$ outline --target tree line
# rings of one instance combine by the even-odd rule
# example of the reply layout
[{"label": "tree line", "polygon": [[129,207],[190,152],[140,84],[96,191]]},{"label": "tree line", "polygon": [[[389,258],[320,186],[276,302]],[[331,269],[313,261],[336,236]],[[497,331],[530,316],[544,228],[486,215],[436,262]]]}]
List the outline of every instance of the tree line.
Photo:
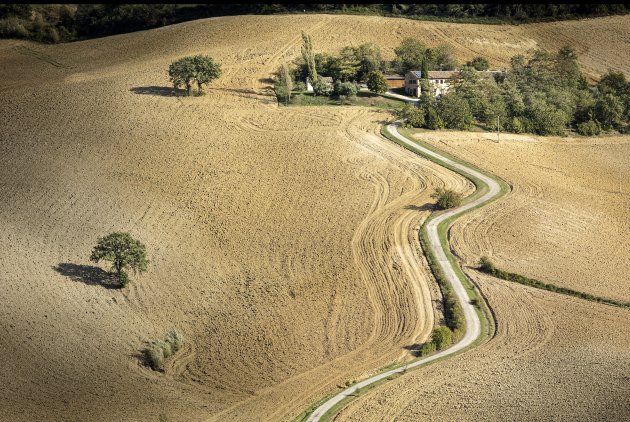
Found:
[{"label": "tree line", "polygon": [[254,14],[315,13],[363,14],[435,20],[521,23],[594,17],[630,13],[630,5],[622,4],[234,4],[224,3],[220,4],[191,4],[187,5],[165,4],[152,5],[142,4],[88,4],[70,5],[48,4],[0,4],[0,38],[22,38],[51,43],[77,40],[130,32],[158,27],[191,20],[219,16]]},{"label": "tree line", "polygon": [[543,135],[563,135],[567,129],[573,129],[582,135],[593,136],[605,131],[616,130],[626,133],[630,122],[630,85],[622,72],[608,71],[596,85],[589,85],[579,68],[575,51],[566,45],[555,54],[542,50],[536,50],[529,59],[519,55],[512,57],[510,67],[506,72],[490,75],[480,73],[467,64],[460,69],[459,76],[448,92],[437,99],[430,93],[430,87],[426,81],[422,81],[423,93],[417,106],[406,105],[398,111],[398,117],[406,119],[409,126],[432,129],[449,128],[467,131],[474,123],[488,130],[501,130],[516,133],[528,132]]}]

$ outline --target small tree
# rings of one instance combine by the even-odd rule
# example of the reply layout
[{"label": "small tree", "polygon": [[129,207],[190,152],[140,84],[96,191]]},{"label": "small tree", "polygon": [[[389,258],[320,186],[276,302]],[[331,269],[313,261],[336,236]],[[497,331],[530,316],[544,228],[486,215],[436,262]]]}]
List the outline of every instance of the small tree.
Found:
[{"label": "small tree", "polygon": [[210,56],[204,55],[197,55],[192,57],[192,60],[195,72],[194,77],[198,86],[198,92],[202,94],[202,87],[204,84],[208,84],[219,77],[222,73],[220,64],[216,63]]},{"label": "small tree", "polygon": [[467,65],[473,67],[475,70],[480,71],[485,71],[489,69],[489,63],[487,59],[483,57],[479,56],[475,57],[473,60],[467,63]]},{"label": "small tree", "polygon": [[102,260],[108,261],[112,263],[112,269],[116,272],[118,280],[122,287],[125,287],[128,282],[128,276],[124,269],[131,268],[136,273],[146,271],[148,261],[146,257],[146,248],[140,241],[133,239],[129,233],[119,232],[115,232],[103,237],[99,237],[96,245],[91,253],[90,260],[97,263]]},{"label": "small tree", "polygon": [[432,198],[437,199],[437,206],[441,209],[447,209],[456,207],[460,205],[462,200],[462,195],[452,190],[446,190],[442,187],[438,187],[431,196]]},{"label": "small tree", "polygon": [[494,274],[495,268],[489,257],[485,256],[480,257],[479,266],[479,270],[490,274]]},{"label": "small tree", "polygon": [[600,122],[603,129],[608,130],[619,124],[624,110],[622,102],[613,93],[607,93],[599,99],[597,101],[594,108],[594,118]]},{"label": "small tree", "polygon": [[386,80],[383,74],[379,71],[373,71],[369,73],[367,81],[367,86],[370,91],[378,94],[386,92],[388,88]]},{"label": "small tree", "polygon": [[311,81],[317,81],[318,77],[315,60],[315,55],[313,49],[312,40],[310,36],[303,32],[302,33],[303,42],[302,51],[302,56],[307,66],[308,70],[308,75]]},{"label": "small tree", "polygon": [[191,95],[192,82],[196,82],[198,86],[198,92],[202,94],[203,85],[209,83],[221,75],[221,65],[215,62],[211,57],[202,55],[195,55],[182,58],[172,63],[169,67],[169,77],[175,88],[185,86],[188,95]]},{"label": "small tree", "polygon": [[337,81],[333,86],[333,95],[351,97],[356,95],[358,91],[357,87],[354,83],[348,82],[341,82]]},{"label": "small tree", "polygon": [[274,84],[274,89],[279,103],[282,98],[287,105],[291,99],[291,93],[293,89],[293,79],[289,68],[287,63],[283,63],[277,73],[277,77]]},{"label": "small tree", "polygon": [[439,115],[443,121],[446,128],[452,129],[465,130],[469,128],[474,120],[467,101],[453,92],[448,92],[441,97],[438,105]]},{"label": "small tree", "polygon": [[186,87],[187,95],[191,95],[191,90],[195,75],[195,67],[192,60],[192,57],[184,57],[172,63],[169,67],[169,77],[175,88],[180,88],[182,85]]},{"label": "small tree", "polygon": [[406,38],[402,41],[400,46],[394,49],[396,56],[394,60],[394,65],[400,74],[405,74],[408,70],[418,69],[422,64],[425,54],[426,46],[416,39],[412,38]]},{"label": "small tree", "polygon": [[326,96],[330,95],[332,91],[332,86],[328,83],[323,80],[322,77],[318,77],[312,84],[314,93],[317,97],[319,95]]},{"label": "small tree", "polygon": [[404,120],[403,125],[407,127],[413,127],[417,128],[422,127],[425,123],[425,115],[423,109],[413,104],[405,103],[401,108],[397,110],[397,118]]}]

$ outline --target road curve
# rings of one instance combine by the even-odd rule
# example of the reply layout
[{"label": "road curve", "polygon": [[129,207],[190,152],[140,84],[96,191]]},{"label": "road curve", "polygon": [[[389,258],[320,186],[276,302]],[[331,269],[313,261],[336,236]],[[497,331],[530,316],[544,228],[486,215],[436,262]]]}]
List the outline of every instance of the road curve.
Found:
[{"label": "road curve", "polygon": [[[464,205],[448,211],[429,221],[426,226],[429,242],[429,246],[443,271],[446,278],[453,288],[462,306],[466,322],[466,331],[462,339],[450,348],[423,359],[415,361],[405,366],[390,370],[371,377],[356,384],[338,393],[316,408],[310,415],[306,422],[316,422],[332,408],[347,397],[355,394],[356,390],[367,386],[388,377],[460,351],[473,343],[480,333],[481,327],[479,318],[466,292],[451,263],[447,258],[443,248],[449,248],[448,244],[441,245],[439,240],[438,229],[439,224],[450,218],[461,214],[477,206],[492,200],[500,193],[501,187],[495,180],[467,166],[449,159],[438,153],[417,144],[402,136],[398,131],[399,121],[386,126],[390,133],[398,140],[411,150],[425,156],[430,156],[441,164],[445,164],[479,180],[487,186],[487,192],[475,200]],[[484,188],[478,185],[478,189]]]}]

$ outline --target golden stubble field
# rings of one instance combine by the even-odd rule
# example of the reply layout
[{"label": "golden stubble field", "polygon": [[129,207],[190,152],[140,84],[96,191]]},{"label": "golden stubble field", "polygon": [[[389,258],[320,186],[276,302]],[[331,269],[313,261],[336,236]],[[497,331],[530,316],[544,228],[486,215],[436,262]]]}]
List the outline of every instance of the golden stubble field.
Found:
[{"label": "golden stubble field", "polygon": [[572,137],[543,137],[502,134],[497,145],[495,134],[448,131],[438,134],[424,131],[415,136],[427,142],[492,172],[513,184],[513,191],[504,199],[458,221],[451,231],[452,247],[468,266],[476,266],[479,256],[488,255],[501,268],[561,286],[623,301],[630,302],[630,283],[626,280],[630,270],[630,177],[627,171],[630,167],[630,136],[604,136],[596,138]]},{"label": "golden stubble field", "polygon": [[[373,369],[410,356],[403,346],[425,340],[439,314],[431,304],[440,300],[418,249],[416,229],[429,212],[422,208],[435,186],[448,186],[467,194],[473,187],[463,179],[422,160],[376,136],[388,114],[363,108],[276,108],[266,80],[282,60],[299,55],[301,29],[312,34],[317,51],[333,51],[345,45],[376,42],[389,58],[401,39],[413,35],[432,45],[449,41],[463,60],[484,53],[496,67],[506,66],[509,57],[540,45],[555,49],[567,40],[576,46],[587,71],[595,75],[609,68],[627,70],[624,40],[610,35],[628,32],[627,17],[518,27],[444,24],[369,17],[312,15],[308,16],[248,16],[203,20],[143,32],[53,47],[15,41],[0,41],[0,252],[0,351],[3,361],[0,371],[0,420],[157,420],[161,414],[172,420],[287,420],[340,383],[368,375]],[[123,292],[98,284],[84,266],[97,236],[116,230],[127,230],[147,244],[151,266]],[[224,73],[203,98],[171,97],[165,71],[172,60],[194,52],[210,54],[223,64]],[[161,337],[172,325],[184,332],[185,347],[161,374],[149,371],[137,363],[142,342]]]},{"label": "golden stubble field", "polygon": [[580,420],[597,421],[626,420],[628,415],[629,377],[630,371],[628,310],[597,304],[496,279],[474,272],[468,272],[486,295],[497,318],[496,330],[491,340],[475,349],[451,358],[443,364],[433,364],[413,371],[361,397],[344,409],[336,420],[343,421],[386,421],[519,420],[529,421],[548,420]]}]

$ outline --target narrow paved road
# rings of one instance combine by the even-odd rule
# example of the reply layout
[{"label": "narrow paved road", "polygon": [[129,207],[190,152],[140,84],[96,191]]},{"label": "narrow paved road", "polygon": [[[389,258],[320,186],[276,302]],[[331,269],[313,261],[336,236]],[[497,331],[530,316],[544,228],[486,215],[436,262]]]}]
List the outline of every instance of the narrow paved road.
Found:
[{"label": "narrow paved road", "polygon": [[316,422],[333,407],[347,397],[354,395],[357,389],[362,388],[390,376],[457,352],[472,344],[480,333],[480,321],[474,307],[471,303],[464,287],[457,276],[454,268],[447,258],[443,248],[449,248],[448,244],[441,245],[438,233],[438,224],[451,217],[462,214],[475,207],[491,200],[500,193],[500,185],[491,178],[469,167],[451,160],[435,152],[421,146],[409,140],[398,132],[398,122],[386,126],[390,133],[410,149],[423,155],[432,157],[439,162],[456,168],[466,175],[472,176],[480,180],[487,185],[488,190],[484,195],[471,202],[442,214],[438,217],[431,220],[426,226],[430,247],[448,281],[452,286],[462,306],[466,321],[466,333],[460,341],[450,348],[423,359],[418,360],[405,366],[378,374],[342,391],[331,398],[314,410],[307,420],[309,422]]}]

